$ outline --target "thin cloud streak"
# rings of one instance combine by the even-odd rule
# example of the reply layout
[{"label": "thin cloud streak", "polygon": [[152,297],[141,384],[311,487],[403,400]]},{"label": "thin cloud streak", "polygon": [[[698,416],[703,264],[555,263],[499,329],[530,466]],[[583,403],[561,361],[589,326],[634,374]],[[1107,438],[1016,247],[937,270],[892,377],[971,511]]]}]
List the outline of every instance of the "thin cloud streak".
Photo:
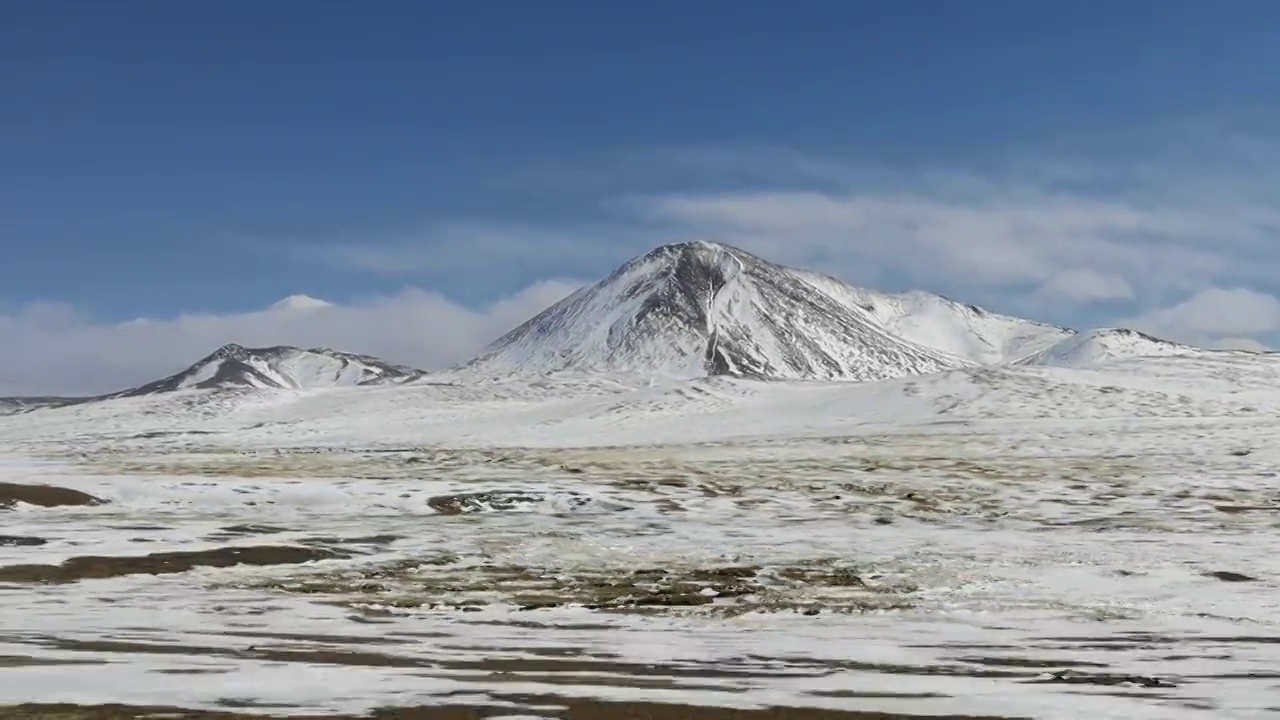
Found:
[{"label": "thin cloud streak", "polygon": [[1234,212],[1218,214],[1163,207],[1148,208],[1081,197],[1060,196],[1011,201],[956,202],[921,196],[831,195],[816,193],[758,193],[723,196],[673,196],[654,199],[649,207],[656,217],[684,223],[693,233],[742,238],[772,254],[802,260],[819,253],[855,261],[875,261],[875,268],[903,272],[918,280],[1013,285],[1045,282],[1066,270],[1124,274],[1127,282],[1177,289],[1197,288],[1207,279],[1230,272],[1238,258],[1252,254],[1280,229],[1278,219],[1260,214],[1252,219]]}]

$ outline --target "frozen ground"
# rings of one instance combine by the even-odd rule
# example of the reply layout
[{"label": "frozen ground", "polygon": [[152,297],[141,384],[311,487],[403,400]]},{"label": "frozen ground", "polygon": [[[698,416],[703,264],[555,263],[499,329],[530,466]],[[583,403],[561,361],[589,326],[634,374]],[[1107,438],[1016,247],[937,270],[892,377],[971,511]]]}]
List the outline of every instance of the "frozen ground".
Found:
[{"label": "frozen ground", "polygon": [[[43,507],[17,501],[0,517],[0,705],[56,702],[221,709],[275,714],[356,713],[384,706],[454,705],[508,707],[507,716],[571,716],[584,699],[745,708],[784,706],[903,714],[1054,718],[1252,718],[1280,713],[1280,363],[1266,358],[1191,358],[1115,362],[1090,371],[1034,367],[969,369],[870,385],[577,378],[528,382],[171,395],[113,401],[0,418],[0,483],[43,484],[82,491],[108,503]],[[663,717],[712,717],[677,708]]]}]

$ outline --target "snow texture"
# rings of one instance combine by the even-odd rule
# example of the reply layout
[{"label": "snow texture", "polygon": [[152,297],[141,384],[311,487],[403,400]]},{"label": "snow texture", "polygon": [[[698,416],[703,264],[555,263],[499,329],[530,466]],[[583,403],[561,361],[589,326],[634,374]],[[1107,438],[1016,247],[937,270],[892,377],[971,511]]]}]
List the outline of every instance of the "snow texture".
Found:
[{"label": "snow texture", "polygon": [[[110,502],[93,507],[3,509],[4,535],[44,540],[39,546],[0,545],[0,567],[262,544],[345,549],[350,557],[281,566],[214,568],[58,584],[0,583],[0,656],[7,658],[0,705],[35,701],[225,708],[229,701],[283,713],[361,712],[380,707],[469,701],[499,705],[525,693],[747,707],[780,705],[907,714],[1051,718],[1264,718],[1274,706],[1275,642],[1280,633],[1280,548],[1276,533],[1280,359],[1273,355],[1216,353],[1112,360],[1090,368],[1031,365],[971,367],[863,384],[735,378],[526,377],[479,383],[416,383],[270,392],[181,390],[0,417],[0,482],[42,483],[81,490]],[[689,578],[707,603],[603,612],[589,606],[640,571]],[[430,498],[478,492],[460,515],[445,514]],[[706,580],[725,567],[747,568],[747,587]],[[188,674],[214,674],[211,683],[171,682]]]}]

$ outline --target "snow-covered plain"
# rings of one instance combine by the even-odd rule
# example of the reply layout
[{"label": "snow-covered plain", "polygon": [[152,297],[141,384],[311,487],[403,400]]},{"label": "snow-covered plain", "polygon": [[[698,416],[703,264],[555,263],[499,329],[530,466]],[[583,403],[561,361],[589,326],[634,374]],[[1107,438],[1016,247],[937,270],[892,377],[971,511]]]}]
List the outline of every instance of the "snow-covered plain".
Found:
[{"label": "snow-covered plain", "polygon": [[[0,509],[0,535],[47,540],[41,545],[0,544],[0,705],[34,702],[117,703],[276,713],[359,712],[377,707],[458,703],[509,706],[517,716],[555,715],[547,696],[745,707],[789,706],[934,715],[1058,718],[1272,718],[1280,699],[1280,360],[1267,355],[1203,354],[969,368],[865,384],[584,374],[486,381],[443,375],[404,385],[298,390],[185,391],[42,410],[0,418],[0,482],[41,483],[81,490],[110,502],[98,506]],[[308,547],[332,554],[317,561],[41,583],[14,574],[14,565],[262,545]]]}]

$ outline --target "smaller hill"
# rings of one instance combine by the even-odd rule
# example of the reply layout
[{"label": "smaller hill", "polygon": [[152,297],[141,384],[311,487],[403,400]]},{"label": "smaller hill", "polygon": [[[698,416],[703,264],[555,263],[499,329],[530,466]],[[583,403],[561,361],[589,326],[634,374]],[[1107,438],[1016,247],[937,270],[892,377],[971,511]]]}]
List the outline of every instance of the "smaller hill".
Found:
[{"label": "smaller hill", "polygon": [[306,350],[288,346],[247,348],[234,344],[228,344],[179,373],[129,390],[114,394],[109,397],[134,397],[190,389],[265,388],[290,389],[306,389],[404,382],[423,376],[424,372],[412,368],[390,364],[373,357],[341,352],[325,348]]},{"label": "smaller hill", "polygon": [[1077,333],[1065,338],[1045,349],[1021,360],[1018,364],[1044,366],[1087,368],[1118,360],[1147,357],[1196,356],[1229,352],[1206,350],[1165,340],[1136,331],[1122,328],[1104,328]]},{"label": "smaller hill", "polygon": [[44,408],[58,407],[118,398],[140,397],[187,390],[221,390],[241,388],[279,389],[310,389],[404,383],[423,377],[427,373],[413,368],[391,364],[374,357],[342,352],[324,348],[304,349],[288,346],[249,348],[234,344],[228,344],[176,374],[133,388],[104,395],[85,397],[0,397],[0,415],[12,415]]}]

